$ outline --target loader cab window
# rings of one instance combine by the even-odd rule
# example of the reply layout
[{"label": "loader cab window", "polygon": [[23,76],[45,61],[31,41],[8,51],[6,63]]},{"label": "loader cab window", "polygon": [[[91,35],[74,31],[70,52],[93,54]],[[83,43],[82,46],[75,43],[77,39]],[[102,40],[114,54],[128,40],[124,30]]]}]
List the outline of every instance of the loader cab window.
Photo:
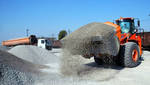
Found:
[{"label": "loader cab window", "polygon": [[121,32],[124,33],[134,33],[135,28],[134,24],[134,20],[124,20],[120,21],[116,21],[116,22],[121,28]]},{"label": "loader cab window", "polygon": [[128,33],[130,30],[130,23],[128,22],[120,22],[120,24],[119,24],[121,28],[122,33]]}]

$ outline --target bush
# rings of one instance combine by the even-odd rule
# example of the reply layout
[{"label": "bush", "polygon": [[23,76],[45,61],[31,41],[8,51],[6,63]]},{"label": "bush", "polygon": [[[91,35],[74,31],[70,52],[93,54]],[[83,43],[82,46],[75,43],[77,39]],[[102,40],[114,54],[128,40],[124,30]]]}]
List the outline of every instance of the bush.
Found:
[{"label": "bush", "polygon": [[66,30],[63,30],[59,32],[58,39],[60,40],[66,36],[67,34]]}]

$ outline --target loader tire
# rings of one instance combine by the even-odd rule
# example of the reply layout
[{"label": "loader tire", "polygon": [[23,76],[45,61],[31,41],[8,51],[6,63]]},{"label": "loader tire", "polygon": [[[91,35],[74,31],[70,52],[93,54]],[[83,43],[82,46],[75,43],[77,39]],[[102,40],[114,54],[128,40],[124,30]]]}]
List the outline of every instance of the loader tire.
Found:
[{"label": "loader tire", "polygon": [[94,57],[95,63],[99,65],[102,65],[104,63],[102,59]]},{"label": "loader tire", "polygon": [[123,46],[122,46],[120,50],[121,50],[120,53],[121,51],[120,56],[120,62],[122,66],[131,68],[134,67],[138,66],[140,63],[140,54],[139,47],[136,43],[132,42],[129,42],[127,43]]}]

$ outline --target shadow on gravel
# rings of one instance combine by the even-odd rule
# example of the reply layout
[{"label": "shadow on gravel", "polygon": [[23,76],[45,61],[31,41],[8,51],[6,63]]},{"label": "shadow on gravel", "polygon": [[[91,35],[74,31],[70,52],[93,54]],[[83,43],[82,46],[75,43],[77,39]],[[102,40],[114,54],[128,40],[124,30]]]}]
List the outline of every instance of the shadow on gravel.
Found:
[{"label": "shadow on gravel", "polygon": [[123,70],[124,68],[119,66],[111,65],[98,65],[94,62],[85,61],[87,60],[82,57],[77,55],[75,56],[67,54],[67,52],[64,52],[64,55],[61,60],[61,73],[65,76],[72,77],[76,77],[80,79],[86,80],[107,81],[113,78]]},{"label": "shadow on gravel", "polygon": [[120,66],[114,65],[103,64],[105,65],[99,65],[94,62],[90,62],[92,63],[84,64],[91,67],[102,68],[108,69],[107,68],[111,69],[120,70],[124,69],[125,68]]},{"label": "shadow on gravel", "polygon": [[84,64],[84,67],[80,68],[80,70],[78,72],[79,77],[83,79],[91,80],[102,81],[108,81],[114,78],[115,78],[116,75],[120,73],[120,70],[121,72],[124,68],[124,67],[113,65],[105,65],[107,64],[102,65],[98,65],[94,62],[92,62],[90,63]]}]

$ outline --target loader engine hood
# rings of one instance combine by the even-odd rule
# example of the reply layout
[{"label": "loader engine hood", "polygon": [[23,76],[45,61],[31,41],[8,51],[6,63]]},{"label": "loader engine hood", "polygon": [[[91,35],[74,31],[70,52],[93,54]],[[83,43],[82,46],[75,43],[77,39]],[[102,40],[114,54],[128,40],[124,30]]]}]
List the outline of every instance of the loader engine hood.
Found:
[{"label": "loader engine hood", "polygon": [[86,24],[88,25],[83,26],[72,33],[61,40],[63,48],[64,49],[68,50],[71,53],[75,55],[83,55],[88,54],[88,55],[92,54],[97,55],[105,55],[116,56],[118,54],[119,50],[119,41],[116,35],[115,35],[116,33],[115,28],[111,26],[107,25],[103,23],[89,23],[91,24]]}]

